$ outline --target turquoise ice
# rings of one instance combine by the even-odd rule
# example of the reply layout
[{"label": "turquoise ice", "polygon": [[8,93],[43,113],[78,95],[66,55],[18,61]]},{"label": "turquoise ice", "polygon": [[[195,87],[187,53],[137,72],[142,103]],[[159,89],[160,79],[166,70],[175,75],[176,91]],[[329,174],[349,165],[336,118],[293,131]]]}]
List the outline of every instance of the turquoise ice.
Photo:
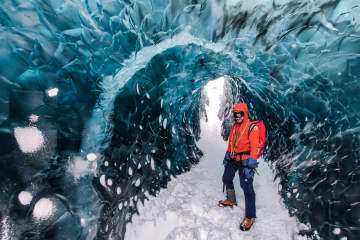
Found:
[{"label": "turquoise ice", "polygon": [[225,141],[231,120],[231,108],[237,101],[245,101],[250,105],[252,119],[264,119],[268,130],[267,146],[263,158],[271,165],[280,184],[280,194],[291,214],[310,228],[300,234],[327,239],[356,239],[360,232],[359,148],[360,34],[359,3],[355,0],[288,1],[149,0],[42,0],[3,0],[0,9],[0,179],[1,187],[0,210],[2,239],[123,239],[127,224],[138,211],[137,204],[146,201],[146,194],[155,195],[174,177],[188,171],[202,159],[203,152],[196,143],[201,136],[200,118],[205,116],[206,97],[202,90],[209,81],[225,75],[225,100],[218,117],[222,120],[222,135]]}]

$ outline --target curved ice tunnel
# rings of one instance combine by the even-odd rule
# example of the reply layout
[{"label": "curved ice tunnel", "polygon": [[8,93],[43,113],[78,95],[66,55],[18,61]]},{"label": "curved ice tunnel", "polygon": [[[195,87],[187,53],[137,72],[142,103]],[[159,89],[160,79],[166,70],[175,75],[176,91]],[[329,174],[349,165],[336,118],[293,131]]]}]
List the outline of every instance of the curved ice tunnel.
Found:
[{"label": "curved ice tunnel", "polygon": [[[225,91],[227,102],[219,114],[223,121],[223,135],[225,139],[231,121],[229,113],[234,102],[245,101],[251,105],[251,118],[265,120],[269,133],[265,157],[272,166],[282,185],[280,192],[291,213],[311,227],[305,234],[326,239],[355,239],[359,234],[359,121],[359,27],[357,1],[268,1],[256,2],[230,1],[226,2],[210,1],[34,1],[5,1],[0,8],[1,37],[0,78],[1,198],[0,212],[3,235],[19,239],[66,239],[71,236],[77,239],[122,239],[126,224],[137,211],[135,205],[147,198],[146,194],[154,194],[174,176],[188,170],[200,159],[201,150],[196,147],[196,140],[199,136],[199,119],[204,110],[203,105],[206,99],[201,90],[207,81],[225,75],[227,80]],[[44,146],[28,152],[20,147],[14,131],[26,128],[39,130],[44,136]],[[42,202],[46,210],[39,221],[32,214]],[[99,130],[97,135],[88,134],[91,127]],[[101,121],[91,125],[99,114]],[[105,94],[112,89],[112,95]]]}]

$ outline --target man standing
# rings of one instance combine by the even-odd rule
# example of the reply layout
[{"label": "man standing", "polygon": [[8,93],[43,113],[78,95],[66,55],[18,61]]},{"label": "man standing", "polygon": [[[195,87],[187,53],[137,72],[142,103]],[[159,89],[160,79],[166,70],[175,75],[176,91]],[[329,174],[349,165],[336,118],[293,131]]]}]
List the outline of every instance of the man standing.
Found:
[{"label": "man standing", "polygon": [[233,111],[235,122],[232,126],[230,133],[228,146],[224,161],[225,170],[223,176],[223,182],[226,186],[226,200],[219,201],[219,206],[224,207],[232,207],[237,204],[233,181],[236,172],[239,171],[240,185],[244,192],[245,200],[245,216],[240,225],[240,230],[245,231],[250,230],[256,218],[255,193],[253,186],[254,175],[255,169],[258,165],[257,158],[258,154],[259,134],[257,126],[252,125],[248,118],[248,106],[244,103],[235,104]]}]

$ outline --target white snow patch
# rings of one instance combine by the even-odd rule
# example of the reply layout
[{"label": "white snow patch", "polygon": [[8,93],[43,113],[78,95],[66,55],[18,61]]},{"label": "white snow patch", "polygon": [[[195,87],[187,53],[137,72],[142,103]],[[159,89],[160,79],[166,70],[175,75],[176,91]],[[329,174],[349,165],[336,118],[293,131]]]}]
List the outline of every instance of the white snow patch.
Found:
[{"label": "white snow patch", "polygon": [[59,91],[59,89],[57,88],[53,88],[48,90],[47,91],[48,96],[53,97],[57,96]]},{"label": "white snow patch", "polygon": [[38,122],[39,118],[39,116],[34,114],[32,114],[29,116],[29,120],[31,123],[35,123]]},{"label": "white snow patch", "polygon": [[105,175],[100,176],[100,179],[99,180],[101,185],[105,187],[107,187],[106,184],[106,182]]},{"label": "white snow patch", "polygon": [[96,160],[97,159],[97,155],[94,153],[91,153],[87,154],[87,160],[92,161]]},{"label": "white snow patch", "polygon": [[111,178],[110,177],[107,181],[107,185],[110,186],[112,186],[113,182]]},{"label": "white snow patch", "polygon": [[151,166],[152,170],[155,170],[155,162],[153,158],[151,158]]},{"label": "white snow patch", "polygon": [[26,191],[21,191],[18,196],[19,202],[24,205],[28,205],[30,204],[33,197],[31,193]]},{"label": "white snow patch", "polygon": [[335,235],[339,235],[341,233],[341,229],[339,228],[335,228],[333,231],[334,236]]},{"label": "white snow patch", "polygon": [[80,221],[82,227],[85,227],[86,225],[86,220],[83,218],[81,218]]},{"label": "white snow patch", "polygon": [[33,153],[41,149],[44,145],[45,140],[43,134],[38,128],[34,127],[30,126],[32,127],[16,127],[14,130],[14,135],[21,151],[25,153]]},{"label": "white snow patch", "polygon": [[77,180],[84,175],[88,174],[90,171],[89,162],[78,156],[76,157],[74,157],[72,164],[71,164],[68,169],[70,173],[71,172],[75,179],[77,179]]},{"label": "white snow patch", "polygon": [[53,203],[50,199],[46,198],[41,198],[35,205],[33,212],[34,219],[35,218],[39,220],[48,219],[54,213],[55,209],[55,207]]}]

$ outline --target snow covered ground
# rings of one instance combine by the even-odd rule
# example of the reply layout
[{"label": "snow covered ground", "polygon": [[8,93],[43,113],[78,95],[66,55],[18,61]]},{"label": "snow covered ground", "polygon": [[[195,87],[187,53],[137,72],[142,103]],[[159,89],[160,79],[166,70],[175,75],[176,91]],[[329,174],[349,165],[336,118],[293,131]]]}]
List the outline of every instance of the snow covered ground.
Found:
[{"label": "snow covered ground", "polygon": [[239,225],[244,215],[244,197],[239,185],[239,179],[237,175],[234,181],[238,204],[234,209],[217,207],[217,202],[225,197],[222,191],[222,174],[224,169],[222,162],[227,145],[220,135],[220,121],[216,116],[218,112],[220,100],[219,95],[222,91],[222,80],[217,80],[209,83],[206,88],[210,99],[210,104],[207,108],[208,122],[201,122],[201,139],[198,144],[205,154],[199,164],[195,166],[188,172],[177,177],[170,182],[167,189],[161,190],[157,197],[148,196],[150,201],[146,201],[144,206],[139,205],[140,216],[133,216],[133,223],[128,225],[125,237],[126,240],[230,240],[240,239],[273,240],[306,239],[297,235],[301,226],[295,218],[289,216],[278,193],[278,185],[273,182],[273,174],[267,163],[260,161],[258,171],[260,175],[255,176],[254,186],[256,195],[257,219],[252,229],[248,232],[239,231]]}]

